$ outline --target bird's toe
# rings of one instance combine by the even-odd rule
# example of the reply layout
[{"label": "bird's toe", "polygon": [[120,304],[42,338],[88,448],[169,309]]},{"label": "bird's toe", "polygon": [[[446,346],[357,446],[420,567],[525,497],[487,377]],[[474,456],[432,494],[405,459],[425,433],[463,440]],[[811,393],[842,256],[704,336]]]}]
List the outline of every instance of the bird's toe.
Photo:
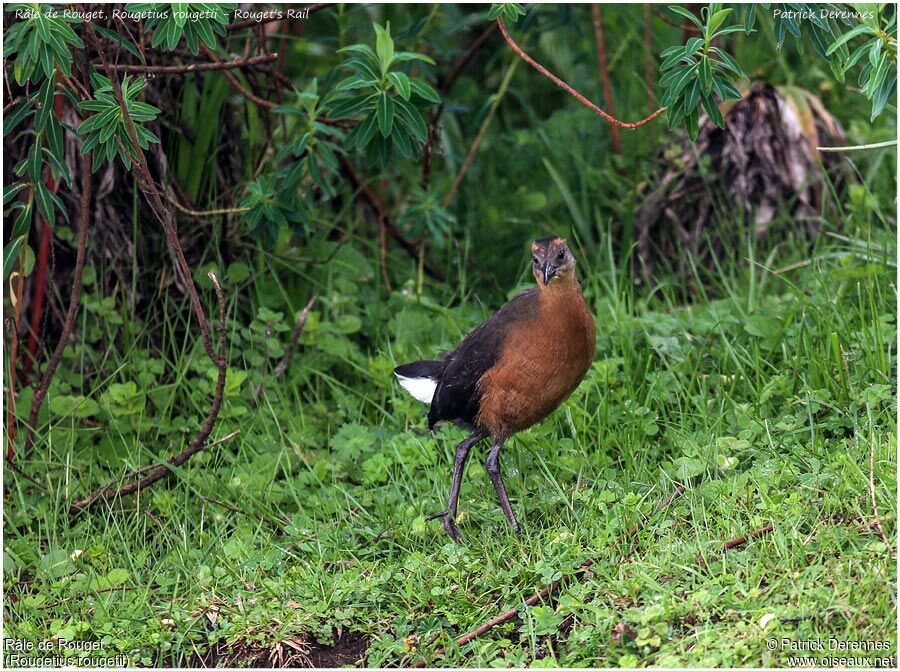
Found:
[{"label": "bird's toe", "polygon": [[448,510],[443,511],[426,517],[426,520],[433,520],[439,518],[441,519],[443,527],[447,533],[454,541],[461,542],[462,538],[462,535],[454,521],[452,513]]}]

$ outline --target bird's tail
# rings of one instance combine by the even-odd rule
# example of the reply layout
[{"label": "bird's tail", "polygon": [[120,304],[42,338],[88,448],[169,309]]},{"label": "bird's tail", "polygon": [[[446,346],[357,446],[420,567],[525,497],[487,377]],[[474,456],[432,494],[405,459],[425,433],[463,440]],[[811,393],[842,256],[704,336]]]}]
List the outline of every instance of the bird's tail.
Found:
[{"label": "bird's tail", "polygon": [[431,403],[438,383],[442,374],[444,365],[442,361],[430,361],[426,360],[408,363],[395,368],[394,372],[403,388],[419,401],[427,404]]}]

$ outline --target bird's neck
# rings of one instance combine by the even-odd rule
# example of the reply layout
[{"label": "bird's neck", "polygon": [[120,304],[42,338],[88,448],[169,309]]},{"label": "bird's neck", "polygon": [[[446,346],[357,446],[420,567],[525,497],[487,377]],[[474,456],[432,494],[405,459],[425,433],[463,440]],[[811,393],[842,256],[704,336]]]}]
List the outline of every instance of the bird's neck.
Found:
[{"label": "bird's neck", "polygon": [[574,272],[553,279],[549,284],[543,285],[539,281],[540,293],[543,298],[548,300],[569,298],[573,295],[582,295],[581,287]]}]

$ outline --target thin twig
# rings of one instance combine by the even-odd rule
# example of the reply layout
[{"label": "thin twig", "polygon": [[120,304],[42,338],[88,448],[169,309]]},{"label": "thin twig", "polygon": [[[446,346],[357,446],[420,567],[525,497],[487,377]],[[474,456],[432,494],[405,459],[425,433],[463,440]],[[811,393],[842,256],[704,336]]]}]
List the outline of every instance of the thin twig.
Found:
[{"label": "thin twig", "polygon": [[378,215],[379,243],[379,263],[382,280],[387,291],[392,293],[392,289],[387,270],[387,240],[385,220],[385,214],[382,210]]},{"label": "thin twig", "polygon": [[92,178],[92,153],[89,152],[81,156],[80,166],[82,191],[80,205],[80,221],[75,265],[68,309],[59,339],[47,367],[33,396],[29,418],[29,425],[26,436],[25,455],[30,451],[34,443],[34,433],[37,428],[38,416],[56,370],[62,358],[64,350],[68,346],[78,310],[85,261],[87,240],[89,228],[89,213],[91,200]]},{"label": "thin twig", "polygon": [[655,61],[654,57],[651,24],[651,6],[648,2],[643,4],[643,34],[645,61],[645,85],[647,90],[648,100],[648,110],[653,110],[655,106],[655,79],[654,75]]},{"label": "thin twig", "polygon": [[[193,281],[190,267],[186,259],[177,234],[174,215],[165,203],[150,172],[143,150],[140,145],[134,123],[127,111],[118,78],[114,76],[110,78],[117,100],[120,104],[128,133],[134,149],[135,159],[132,166],[139,185],[154,215],[164,228],[170,249],[173,254],[186,286],[198,321],[205,350],[211,361],[218,366],[220,357],[214,350],[205,313],[201,304],[199,294]],[[92,24],[86,23],[90,35],[103,63],[107,63],[107,59],[97,37]]]},{"label": "thin twig", "polygon": [[823,152],[850,152],[898,146],[898,140],[890,140],[881,142],[869,144],[848,146],[823,146],[817,147],[818,151]]},{"label": "thin twig", "polygon": [[12,471],[28,480],[42,491],[47,492],[47,488],[34,478],[22,470],[18,464],[12,461],[8,454],[8,461],[7,459],[6,467],[11,469]]},{"label": "thin twig", "polygon": [[[410,256],[418,262],[421,258],[416,243],[407,239],[391,220],[379,197],[366,185],[349,160],[346,156],[340,155],[340,159],[343,167],[353,185],[375,213],[377,217],[383,217],[386,225],[393,238],[401,244]],[[425,273],[439,281],[444,281],[443,274],[423,260]]]},{"label": "thin twig", "polygon": [[[6,458],[9,463],[13,462],[15,449],[14,449],[16,429],[15,415],[17,366],[19,343],[19,332],[21,320],[21,310],[25,279],[23,273],[17,271],[12,273],[9,278],[10,298],[13,305],[14,314],[12,323],[11,348],[9,359],[9,377],[6,425],[7,429],[7,441]],[[14,280],[18,280],[16,289],[11,288]]]},{"label": "thin twig", "polygon": [[193,210],[181,205],[173,195],[169,193],[165,193],[166,198],[175,208],[184,213],[194,217],[201,218],[233,214],[239,214],[247,212],[251,208],[245,207],[229,208],[225,208],[201,211]]},{"label": "thin twig", "polygon": [[[421,184],[423,189],[427,189],[430,181],[434,146],[436,140],[439,123],[445,108],[446,96],[442,95],[440,103],[432,116],[428,126],[427,137],[422,156],[422,173]],[[496,30],[497,24],[492,22],[487,29],[480,34],[463,55],[456,63],[453,70],[448,78],[440,83],[441,94],[448,94],[468,63]]]},{"label": "thin twig", "polygon": [[644,125],[655,119],[665,111],[666,107],[661,107],[649,116],[636,122],[626,123],[616,119],[593,103],[572,87],[554,75],[524,52],[510,36],[502,19],[498,17],[497,21],[504,38],[512,49],[524,60],[539,72],[578,100],[596,114],[618,127],[628,129],[635,129]]},{"label": "thin twig", "polygon": [[44,610],[49,608],[53,608],[76,599],[83,599],[98,594],[120,591],[128,591],[138,589],[144,590],[153,589],[158,589],[159,585],[155,582],[150,585],[119,585],[95,590],[87,594],[82,593],[66,597],[53,602],[48,603],[38,606],[39,609]]},{"label": "thin twig", "polygon": [[[685,490],[684,486],[678,485],[669,496],[660,503],[654,511],[654,515],[670,505],[674,500],[682,495]],[[649,516],[634,526],[625,533],[625,539],[630,538],[639,533],[644,527],[650,517]]]},{"label": "thin twig", "polygon": [[702,32],[698,27],[686,20],[682,23],[679,23],[668,17],[661,9],[656,9],[655,12],[659,18],[669,25],[680,29],[684,32],[699,34]]},{"label": "thin twig", "polygon": [[513,75],[519,63],[519,60],[513,60],[506,72],[491,105],[490,109],[470,147],[463,163],[444,199],[442,204],[444,208],[449,207],[470,167],[487,131],[495,118],[497,110],[507,91]]},{"label": "thin twig", "polygon": [[226,61],[219,59],[213,62],[199,62],[182,65],[172,65],[168,66],[156,65],[121,64],[91,64],[98,69],[108,72],[159,74],[183,74],[196,72],[225,71],[238,68],[253,67],[260,64],[265,64],[277,59],[277,54],[266,54],[249,58]]},{"label": "thin twig", "polygon": [[[498,626],[517,617],[520,606],[505,611],[456,639],[456,645],[460,647]],[[565,580],[572,578],[581,578],[594,563],[595,559],[589,559],[584,562],[571,574],[553,582],[530,597],[523,602],[524,607],[532,606],[557,591]],[[672,493],[658,505],[653,514],[657,514],[669,505],[685,491],[683,486],[678,485]],[[639,532],[644,527],[645,521],[640,523],[625,533],[624,538],[629,538]],[[427,661],[423,659],[413,664],[413,668],[423,668],[428,666]],[[447,648],[445,647],[434,653],[433,657],[439,657],[447,652]]]},{"label": "thin twig", "polygon": [[[296,320],[293,329],[292,336],[284,355],[276,367],[273,371],[273,377],[278,378],[282,376],[288,369],[311,310],[314,304],[317,299],[317,295],[313,295]],[[265,389],[265,384],[261,381],[254,393],[254,398],[258,398],[262,394]]]},{"label": "thin twig", "polygon": [[[224,75],[234,89],[246,98],[260,107],[267,109],[273,109],[279,106],[275,103],[264,99],[256,95],[248,89],[244,87],[234,74],[227,70],[223,70]],[[201,49],[205,55],[216,63],[222,62],[214,52],[201,43]],[[277,54],[268,54],[269,61],[277,58]]]},{"label": "thin twig", "polygon": [[772,532],[774,528],[773,524],[771,523],[764,527],[751,532],[745,536],[732,539],[724,543],[723,548],[726,550],[741,546],[745,544],[750,540]]},{"label": "thin twig", "polygon": [[18,104],[23,100],[23,96],[17,96],[8,103],[8,104],[3,107],[3,113],[4,115],[8,114],[11,109]]},{"label": "thin twig", "polygon": [[294,353],[309,316],[311,310],[317,300],[317,296],[313,295],[297,319],[293,328],[292,336],[287,349],[283,357],[272,373],[278,378],[285,373],[289,367]]},{"label": "thin twig", "polygon": [[890,541],[881,523],[881,518],[878,509],[876,500],[875,479],[874,471],[875,465],[875,436],[872,432],[870,443],[869,472],[869,490],[873,511],[874,518],[869,522],[869,526],[876,529],[879,533],[884,543],[890,550],[892,556],[896,558],[896,551]]},{"label": "thin twig", "polygon": [[[171,467],[178,467],[199,451],[217,446],[239,434],[241,430],[237,430],[208,444],[203,444],[209,433],[205,431],[209,423],[209,417],[200,432],[192,440],[188,448],[181,453],[172,457],[163,464],[158,465],[149,475],[137,481],[132,480],[137,474],[148,471],[146,467],[125,475],[121,481],[132,479],[130,483],[123,486],[118,489],[114,489],[109,486],[103,486],[95,490],[86,498],[71,503],[68,514],[73,515],[89,508],[98,501],[111,499],[136,493],[173,473]],[[217,397],[221,405],[221,394],[218,393],[219,385],[217,384]],[[219,408],[215,408],[216,414]]]},{"label": "thin twig", "polygon": [[[595,3],[591,5],[591,10],[598,57],[598,67],[605,103],[610,115],[614,117],[616,113],[614,103],[604,36],[601,11],[599,5]],[[614,154],[621,155],[622,151],[619,129],[614,123],[611,127],[611,146]]]}]

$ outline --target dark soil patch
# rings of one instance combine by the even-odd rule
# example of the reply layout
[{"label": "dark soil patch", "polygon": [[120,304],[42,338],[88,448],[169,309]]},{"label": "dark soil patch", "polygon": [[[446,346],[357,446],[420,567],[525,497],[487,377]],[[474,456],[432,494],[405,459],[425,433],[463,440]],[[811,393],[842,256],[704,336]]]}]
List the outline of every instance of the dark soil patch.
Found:
[{"label": "dark soil patch", "polygon": [[308,666],[315,668],[322,668],[350,666],[355,666],[357,662],[364,659],[366,651],[369,645],[369,637],[359,632],[344,631],[331,647],[312,642],[308,655]]}]

